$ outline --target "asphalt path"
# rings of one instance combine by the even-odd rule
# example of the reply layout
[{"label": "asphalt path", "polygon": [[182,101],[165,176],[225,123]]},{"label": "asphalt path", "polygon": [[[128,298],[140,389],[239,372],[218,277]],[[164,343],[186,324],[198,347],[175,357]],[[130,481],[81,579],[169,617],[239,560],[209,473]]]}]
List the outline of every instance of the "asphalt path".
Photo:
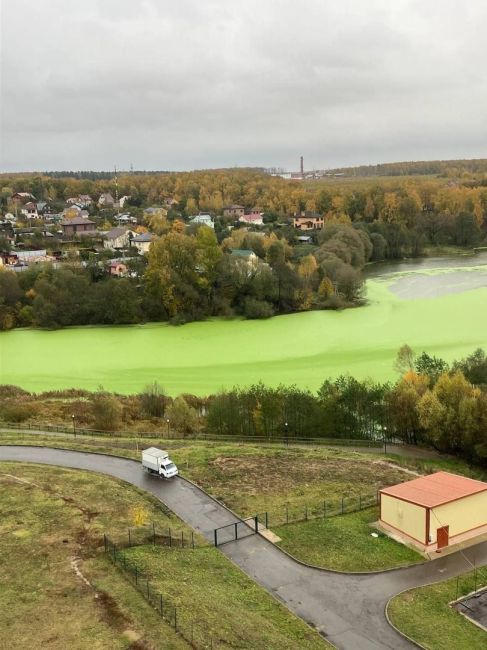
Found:
[{"label": "asphalt path", "polygon": [[[229,542],[218,548],[255,581],[264,587],[292,611],[312,625],[340,650],[402,650],[415,646],[396,632],[388,623],[385,616],[385,607],[390,598],[403,590],[452,577],[487,563],[487,541],[462,552],[444,556],[423,565],[373,574],[346,574],[307,567],[292,559],[260,535],[252,535],[235,542]],[[153,494],[181,518],[212,542],[215,528],[241,521],[236,516],[197,487],[180,477],[167,482],[145,473],[137,461],[112,456],[42,447],[12,446],[0,446],[0,460],[40,463],[99,472],[121,479]]]}]

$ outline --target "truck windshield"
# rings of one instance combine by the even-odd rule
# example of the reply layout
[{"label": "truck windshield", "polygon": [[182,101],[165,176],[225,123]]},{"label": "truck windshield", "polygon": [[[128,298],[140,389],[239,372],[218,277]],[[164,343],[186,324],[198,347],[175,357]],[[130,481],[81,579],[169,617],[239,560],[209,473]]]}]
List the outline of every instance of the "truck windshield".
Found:
[{"label": "truck windshield", "polygon": [[164,469],[167,470],[172,470],[176,468],[175,464],[171,462],[169,463],[164,465]]}]

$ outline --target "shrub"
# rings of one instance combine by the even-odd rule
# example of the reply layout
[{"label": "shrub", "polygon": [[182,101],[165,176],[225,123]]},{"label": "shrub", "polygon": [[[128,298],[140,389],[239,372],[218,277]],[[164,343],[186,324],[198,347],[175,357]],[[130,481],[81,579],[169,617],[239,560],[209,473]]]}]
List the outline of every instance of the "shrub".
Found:
[{"label": "shrub", "polygon": [[118,400],[113,395],[100,391],[92,397],[92,406],[94,421],[94,427],[97,429],[107,431],[113,431],[119,426],[122,414],[122,407]]},{"label": "shrub", "polygon": [[163,388],[159,385],[157,381],[156,381],[146,386],[139,396],[141,410],[143,414],[147,416],[160,418],[164,416],[166,403],[166,396]]},{"label": "shrub", "polygon": [[37,413],[36,405],[31,403],[23,404],[14,403],[16,404],[6,404],[1,407],[0,414],[5,421],[18,423],[26,421]]}]

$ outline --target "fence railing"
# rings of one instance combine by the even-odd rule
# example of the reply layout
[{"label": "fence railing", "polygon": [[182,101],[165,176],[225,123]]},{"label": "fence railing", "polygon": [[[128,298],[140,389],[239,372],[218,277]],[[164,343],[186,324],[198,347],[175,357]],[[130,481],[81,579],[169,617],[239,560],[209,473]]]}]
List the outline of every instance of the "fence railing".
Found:
[{"label": "fence railing", "polygon": [[116,566],[128,577],[132,585],[139,590],[146,600],[157,612],[163,621],[167,623],[193,647],[199,650],[215,649],[219,647],[228,647],[228,640],[222,641],[216,638],[209,629],[206,622],[195,618],[193,612],[189,612],[183,607],[175,605],[171,600],[152,585],[148,577],[128,555],[105,535],[104,540],[105,552]]},{"label": "fence railing", "polygon": [[128,527],[125,533],[120,533],[115,537],[111,537],[112,542],[116,544],[118,548],[127,548],[151,544],[177,548],[193,548],[207,545],[209,543],[198,537],[195,539],[194,532],[174,529],[168,527],[164,529],[157,528],[154,523],[148,525],[136,527]]},{"label": "fence railing", "polygon": [[[243,435],[224,435],[208,433],[179,434],[175,432],[160,431],[152,432],[105,431],[94,429],[83,428],[76,426],[22,423],[0,422],[0,428],[22,431],[42,431],[69,434],[75,438],[79,436],[110,438],[130,438],[134,439],[147,438],[173,440],[185,439],[230,442],[252,442],[265,444],[296,445],[332,445],[364,447],[381,447],[384,442],[371,438],[354,439],[350,438],[336,438],[281,436]],[[401,444],[401,442],[387,439],[388,444]]]},{"label": "fence railing", "polygon": [[257,533],[258,531],[258,516],[254,516],[239,520],[227,525],[214,529],[214,546],[220,546],[226,543],[239,540]]},{"label": "fence railing", "polygon": [[323,519],[366,509],[379,504],[379,492],[373,492],[374,493],[361,494],[354,496],[344,496],[334,499],[324,499],[297,505],[284,504],[280,507],[269,511],[265,511],[257,514],[258,524],[266,528],[273,528],[295,523],[316,519]]}]

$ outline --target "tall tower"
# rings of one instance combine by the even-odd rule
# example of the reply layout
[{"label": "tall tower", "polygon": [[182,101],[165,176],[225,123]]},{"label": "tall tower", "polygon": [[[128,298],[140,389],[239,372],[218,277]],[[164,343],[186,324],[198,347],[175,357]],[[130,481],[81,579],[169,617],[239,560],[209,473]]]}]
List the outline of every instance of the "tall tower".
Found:
[{"label": "tall tower", "polygon": [[300,158],[300,170],[301,176],[304,176],[304,159],[302,155]]}]

